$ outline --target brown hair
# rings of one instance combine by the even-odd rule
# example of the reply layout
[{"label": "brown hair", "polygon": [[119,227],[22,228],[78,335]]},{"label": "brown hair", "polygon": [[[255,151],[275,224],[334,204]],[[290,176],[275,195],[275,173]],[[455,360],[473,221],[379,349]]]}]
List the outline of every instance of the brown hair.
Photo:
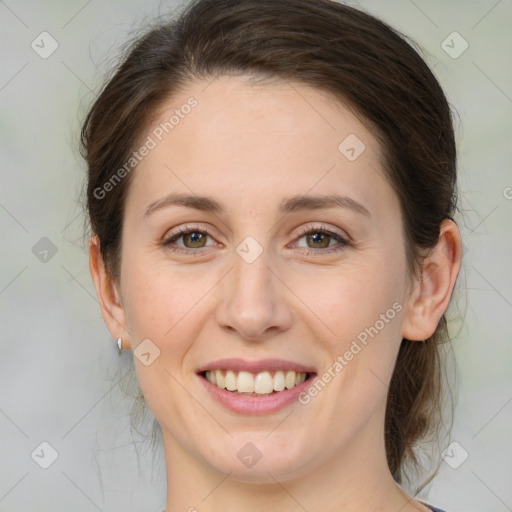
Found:
[{"label": "brown hair", "polygon": [[[112,188],[105,201],[96,193],[129,158],[151,117],[168,98],[182,90],[194,79],[209,79],[221,75],[246,75],[262,79],[280,79],[303,83],[328,92],[350,107],[363,123],[369,126],[382,146],[384,171],[400,202],[409,275],[417,272],[425,252],[437,244],[441,221],[452,217],[456,208],[456,150],[450,108],[440,85],[424,61],[403,35],[376,18],[360,10],[329,0],[195,0],[176,19],[154,26],[128,48],[125,58],[106,85],[89,112],[82,128],[82,150],[88,165],[87,205],[92,231],[99,239],[104,260],[113,279],[119,280],[121,237],[124,202],[131,179],[129,174]],[[396,481],[402,483],[404,463],[410,459],[416,467],[418,463],[413,447],[430,434],[434,440],[441,424],[442,370],[441,344],[448,338],[444,315],[434,335],[424,343],[402,340],[389,390],[385,424],[385,443],[389,468]]]}]

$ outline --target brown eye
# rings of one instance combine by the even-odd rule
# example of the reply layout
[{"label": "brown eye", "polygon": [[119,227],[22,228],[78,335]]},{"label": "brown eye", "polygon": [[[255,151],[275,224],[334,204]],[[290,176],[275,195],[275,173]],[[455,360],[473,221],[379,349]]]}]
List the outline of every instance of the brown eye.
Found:
[{"label": "brown eye", "polygon": [[311,248],[325,248],[329,246],[330,239],[332,239],[332,236],[321,232],[316,232],[306,236],[308,243],[310,242],[315,245]]},{"label": "brown eye", "polygon": [[201,232],[195,231],[182,235],[184,242],[185,247],[194,248],[203,247],[206,242],[207,235]]},{"label": "brown eye", "polygon": [[[351,245],[350,242],[339,234],[324,228],[308,228],[302,230],[299,236],[296,240],[295,245],[308,255],[317,255],[319,256],[334,252],[338,252]],[[306,242],[299,243],[303,238]]]},{"label": "brown eye", "polygon": [[[184,228],[172,235],[161,244],[171,250],[179,252],[194,252],[194,249],[202,249],[214,244],[207,244],[207,238],[210,237],[209,233],[205,231],[197,229],[190,229]],[[183,239],[183,243],[176,243],[179,239]]]}]

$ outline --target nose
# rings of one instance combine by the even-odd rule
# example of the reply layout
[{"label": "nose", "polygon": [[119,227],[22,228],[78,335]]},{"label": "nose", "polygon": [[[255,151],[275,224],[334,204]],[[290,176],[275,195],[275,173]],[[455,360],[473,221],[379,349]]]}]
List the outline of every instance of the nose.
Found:
[{"label": "nose", "polygon": [[216,320],[221,327],[237,334],[240,338],[253,341],[263,341],[290,328],[292,317],[289,305],[286,301],[286,286],[274,270],[270,268],[265,250],[255,261],[249,263],[235,253],[234,258],[234,267],[227,278],[223,283],[220,291],[221,295],[216,311]]}]

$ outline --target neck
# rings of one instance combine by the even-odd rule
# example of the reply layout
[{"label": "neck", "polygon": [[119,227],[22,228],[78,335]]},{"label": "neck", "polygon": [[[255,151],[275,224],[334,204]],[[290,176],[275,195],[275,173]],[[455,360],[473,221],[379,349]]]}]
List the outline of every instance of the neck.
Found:
[{"label": "neck", "polygon": [[395,483],[389,471],[385,454],[384,436],[375,436],[375,426],[370,423],[347,446],[335,447],[329,455],[291,478],[280,478],[268,472],[264,482],[250,483],[236,480],[231,473],[224,474],[209,465],[196,454],[188,451],[167,432],[163,430],[167,475],[168,494],[166,512],[236,512],[249,509],[286,512],[295,512],[299,510],[333,512],[354,512],[363,510],[367,512],[414,512],[427,512],[427,508],[411,498]]}]

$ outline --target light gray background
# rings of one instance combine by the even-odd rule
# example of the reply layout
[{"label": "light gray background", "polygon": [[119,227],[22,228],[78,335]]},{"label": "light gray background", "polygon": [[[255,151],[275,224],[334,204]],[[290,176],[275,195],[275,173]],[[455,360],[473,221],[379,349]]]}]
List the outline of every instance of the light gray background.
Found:
[{"label": "light gray background", "polygon": [[[120,378],[130,365],[128,352],[120,357],[104,325],[89,274],[87,253],[82,241],[83,218],[78,200],[85,171],[76,148],[80,123],[100,84],[114,50],[142,20],[178,3],[130,1],[0,1],[0,91],[1,115],[0,218],[2,238],[0,246],[1,375],[0,412],[0,511],[160,511],[165,503],[165,474],[161,456],[152,467],[152,452],[141,443],[137,453],[130,442],[129,418],[130,400],[124,398]],[[469,455],[456,470],[444,462],[427,500],[452,512],[504,512],[512,509],[512,459],[511,455],[512,391],[510,372],[512,316],[511,254],[512,187],[511,156],[512,73],[510,64],[512,1],[363,0],[358,5],[410,36],[428,51],[427,59],[460,117],[457,128],[462,216],[457,217],[467,250],[455,300],[465,315],[464,324],[452,327],[457,336],[453,344],[458,362],[460,387],[453,438]],[[45,30],[59,43],[56,51],[44,60],[31,47],[31,43]],[[455,30],[470,44],[459,58],[449,56],[440,44]],[[42,237],[50,239],[58,251],[44,262],[31,250]],[[45,440],[58,452],[58,459],[46,470],[35,463],[51,456],[49,448],[37,448]]]}]

